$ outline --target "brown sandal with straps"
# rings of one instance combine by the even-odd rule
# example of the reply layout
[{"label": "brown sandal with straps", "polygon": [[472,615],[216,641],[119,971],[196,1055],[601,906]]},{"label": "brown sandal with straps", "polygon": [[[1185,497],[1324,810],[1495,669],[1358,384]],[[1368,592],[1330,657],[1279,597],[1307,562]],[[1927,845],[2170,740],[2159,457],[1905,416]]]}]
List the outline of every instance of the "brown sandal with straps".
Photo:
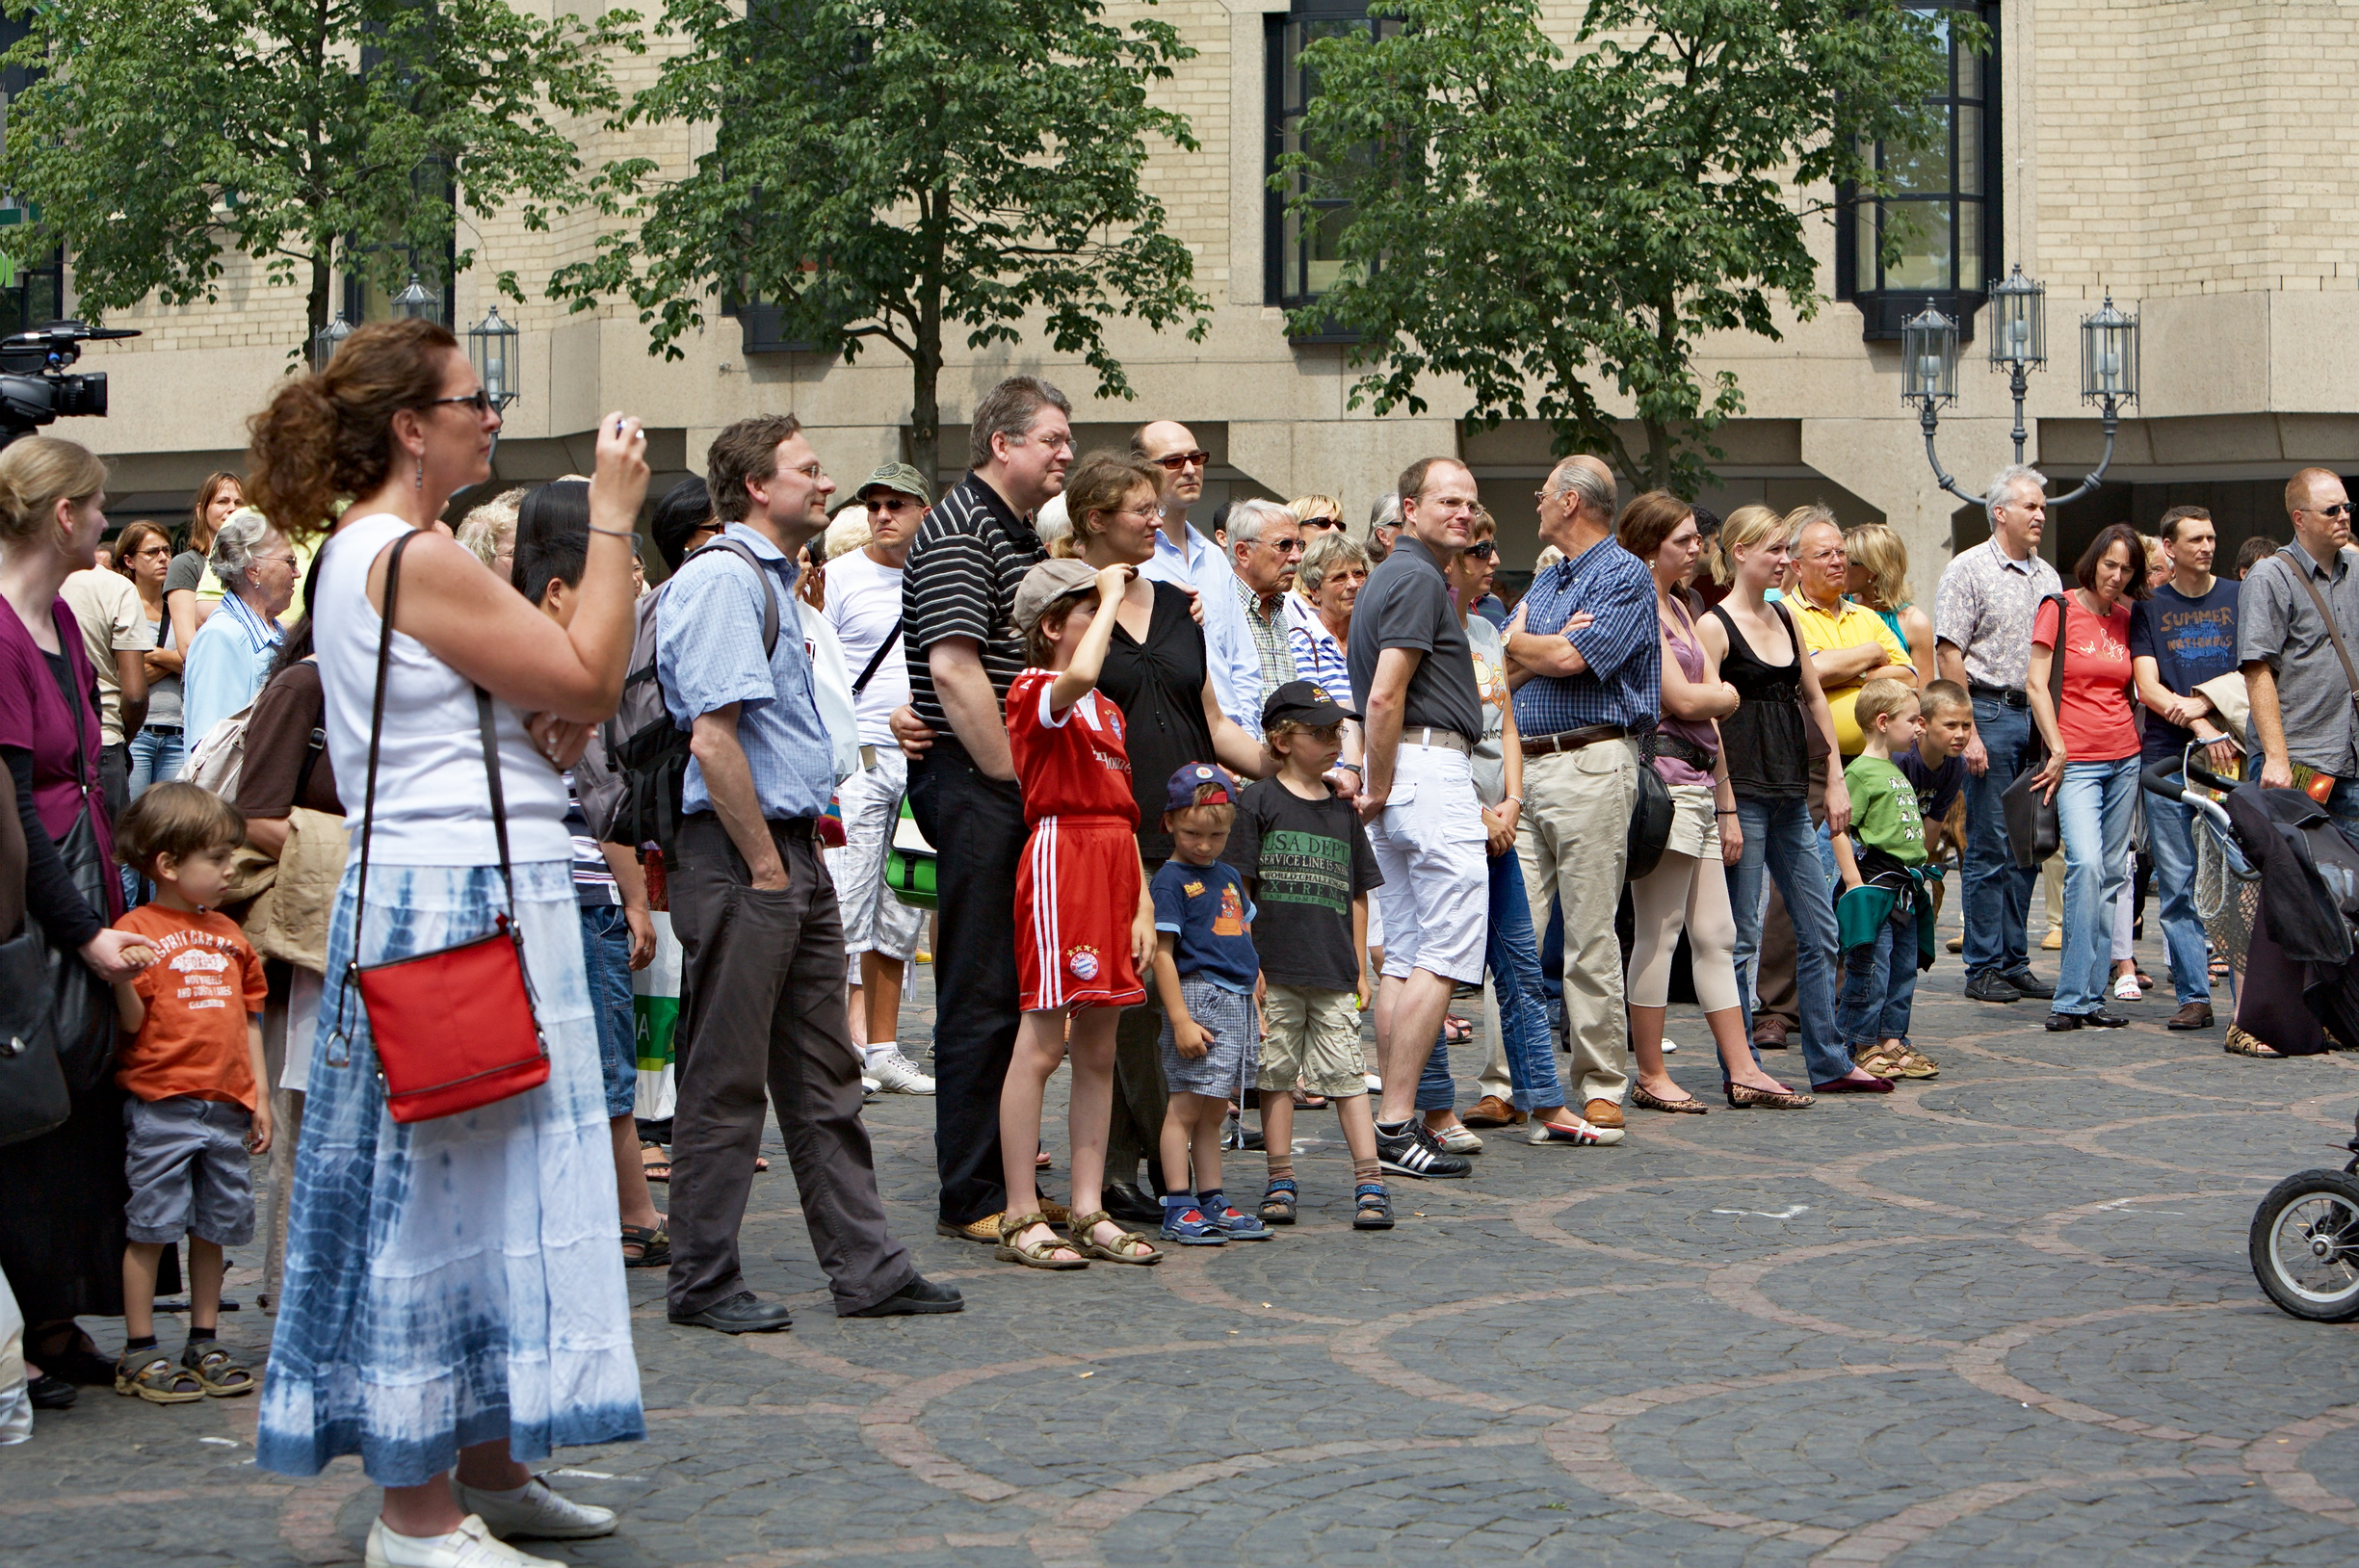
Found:
[{"label": "brown sandal with straps", "polygon": [[1015,1263],[1031,1267],[1053,1270],[1082,1269],[1089,1267],[1087,1256],[1061,1259],[1052,1255],[1061,1250],[1082,1251],[1080,1245],[1053,1236],[1028,1242],[1019,1241],[1014,1239],[1033,1227],[1048,1228],[1049,1222],[1044,1215],[1035,1212],[1020,1215],[1002,1215],[999,1226],[1000,1241],[994,1255],[999,1261]]},{"label": "brown sandal with straps", "polygon": [[170,1355],[155,1346],[140,1350],[126,1350],[116,1365],[114,1386],[118,1395],[134,1396],[148,1402],[163,1404],[199,1402],[207,1397],[203,1384],[194,1371],[179,1366]]},{"label": "brown sandal with straps", "polygon": [[1101,1243],[1094,1240],[1094,1231],[1100,1223],[1116,1223],[1109,1212],[1102,1210],[1075,1217],[1072,1223],[1072,1246],[1087,1258],[1134,1266],[1153,1266],[1163,1262],[1164,1254],[1140,1234],[1123,1229],[1116,1241],[1111,1243]]}]

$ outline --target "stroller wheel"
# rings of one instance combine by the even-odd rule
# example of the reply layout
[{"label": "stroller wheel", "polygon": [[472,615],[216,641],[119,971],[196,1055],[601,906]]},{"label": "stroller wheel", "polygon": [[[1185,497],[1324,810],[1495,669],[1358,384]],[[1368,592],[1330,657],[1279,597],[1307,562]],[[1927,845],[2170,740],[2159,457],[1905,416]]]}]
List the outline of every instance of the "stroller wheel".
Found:
[{"label": "stroller wheel", "polygon": [[2276,1305],[2293,1317],[2316,1321],[2339,1322],[2359,1319],[2359,1180],[2333,1170],[2314,1169],[2288,1178],[2272,1189],[2257,1210],[2250,1232],[2249,1258],[2259,1283]]}]

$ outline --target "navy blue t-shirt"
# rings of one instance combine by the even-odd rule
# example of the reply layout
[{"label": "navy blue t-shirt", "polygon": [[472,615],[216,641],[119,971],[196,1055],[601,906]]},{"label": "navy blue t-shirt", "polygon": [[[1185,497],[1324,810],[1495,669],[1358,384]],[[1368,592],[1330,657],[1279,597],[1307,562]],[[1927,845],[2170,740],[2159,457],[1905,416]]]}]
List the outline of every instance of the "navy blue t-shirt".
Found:
[{"label": "navy blue t-shirt", "polygon": [[[2167,582],[2155,588],[2152,597],[2134,606],[2129,645],[2132,658],[2154,657],[2162,684],[2176,694],[2191,694],[2197,685],[2237,669],[2239,582],[2215,577],[2214,588],[2200,599],[2189,598]],[[2178,761],[2193,739],[2190,730],[2169,723],[2149,709],[2144,714],[2143,757],[2148,761]]]},{"label": "navy blue t-shirt", "polygon": [[1156,873],[1150,885],[1157,931],[1175,933],[1174,961],[1180,976],[1201,976],[1227,989],[1247,995],[1252,991],[1261,967],[1248,929],[1256,912],[1236,869],[1222,862],[1201,867],[1174,857]]},{"label": "navy blue t-shirt", "polygon": [[1892,760],[1916,790],[1922,819],[1928,824],[1944,818],[1964,786],[1965,771],[1962,754],[1953,754],[1939,765],[1927,765],[1915,747],[1905,752],[1893,754]]}]

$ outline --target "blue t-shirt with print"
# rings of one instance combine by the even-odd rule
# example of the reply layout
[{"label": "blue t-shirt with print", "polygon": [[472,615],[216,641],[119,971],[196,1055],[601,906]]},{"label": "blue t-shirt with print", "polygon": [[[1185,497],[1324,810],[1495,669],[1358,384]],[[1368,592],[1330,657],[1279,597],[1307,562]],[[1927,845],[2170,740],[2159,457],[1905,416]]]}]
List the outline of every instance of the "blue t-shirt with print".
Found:
[{"label": "blue t-shirt with print", "polygon": [[1259,974],[1259,960],[1248,930],[1256,913],[1236,869],[1224,863],[1198,866],[1174,857],[1156,873],[1150,885],[1157,931],[1175,933],[1174,963],[1180,976],[1200,976],[1229,990],[1249,995]]},{"label": "blue t-shirt with print", "polygon": [[[2132,658],[2154,657],[2162,684],[2176,694],[2190,694],[2198,685],[2239,668],[2237,614],[2241,583],[2217,577],[2211,591],[2198,599],[2183,594],[2169,582],[2157,587],[2149,599],[2135,604],[2129,644]],[[2193,738],[2190,730],[2169,723],[2149,709],[2143,713],[2143,755],[2147,761],[2178,761]]]}]

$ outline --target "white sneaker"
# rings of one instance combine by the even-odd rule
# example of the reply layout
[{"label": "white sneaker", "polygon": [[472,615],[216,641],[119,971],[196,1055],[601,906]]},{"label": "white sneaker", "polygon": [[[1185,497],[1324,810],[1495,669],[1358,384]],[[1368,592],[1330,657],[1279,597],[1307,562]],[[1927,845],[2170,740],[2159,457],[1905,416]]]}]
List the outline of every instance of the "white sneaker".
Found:
[{"label": "white sneaker", "polygon": [[1455,1124],[1444,1128],[1429,1128],[1447,1152],[1457,1155],[1469,1155],[1480,1152],[1483,1146],[1483,1139],[1462,1124]]},{"label": "white sneaker", "polygon": [[884,1092],[916,1095],[930,1095],[935,1092],[935,1080],[920,1071],[897,1049],[892,1054],[870,1065],[867,1086]]},{"label": "white sneaker", "polygon": [[407,1537],[388,1530],[380,1518],[372,1522],[364,1552],[364,1568],[566,1568],[561,1562],[526,1555],[492,1536],[482,1518],[470,1514],[452,1533],[431,1537]]},{"label": "white sneaker", "polygon": [[1665,1038],[1661,1043],[1661,1050],[1666,1055],[1676,1053],[1680,1047],[1672,1040]]},{"label": "white sneaker", "polygon": [[618,1521],[614,1509],[577,1503],[555,1492],[537,1476],[526,1484],[520,1497],[475,1489],[454,1482],[454,1492],[460,1506],[481,1517],[493,1535],[554,1539],[580,1539],[606,1535],[616,1530]]},{"label": "white sneaker", "polygon": [[860,1080],[861,1085],[864,1094],[873,1096],[879,1092],[880,1085],[878,1079],[870,1076],[864,1071]]}]

